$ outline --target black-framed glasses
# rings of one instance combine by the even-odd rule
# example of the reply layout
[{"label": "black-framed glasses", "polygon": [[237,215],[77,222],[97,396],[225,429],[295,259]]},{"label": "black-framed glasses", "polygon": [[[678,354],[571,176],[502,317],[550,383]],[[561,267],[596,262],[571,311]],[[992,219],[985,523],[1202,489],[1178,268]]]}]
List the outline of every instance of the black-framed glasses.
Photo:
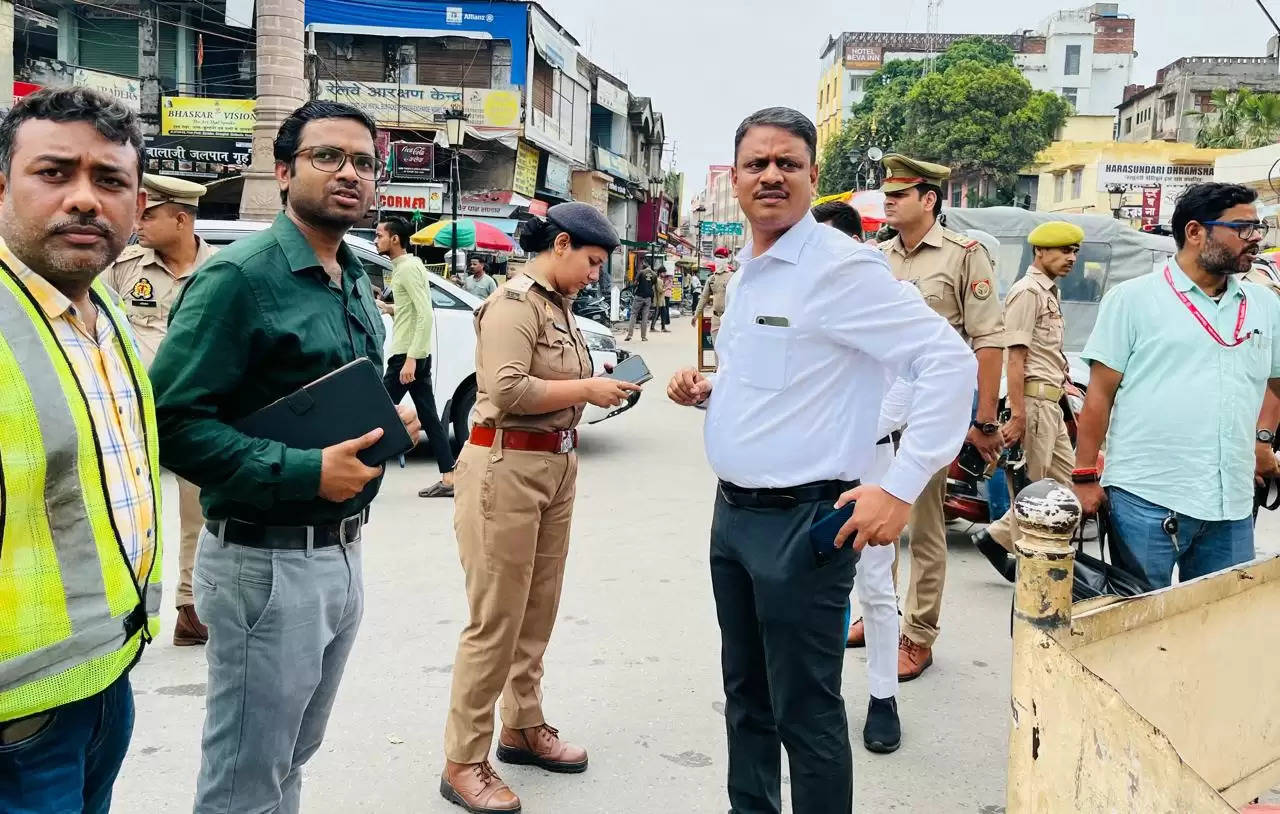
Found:
[{"label": "black-framed glasses", "polygon": [[304,153],[310,153],[310,162],[315,169],[328,173],[337,173],[350,161],[357,176],[365,180],[376,180],[379,172],[379,164],[376,156],[363,153],[348,153],[335,147],[323,146],[314,146],[300,149],[293,154],[293,159]]},{"label": "black-framed glasses", "polygon": [[1250,240],[1256,237],[1260,240],[1266,236],[1269,230],[1269,225],[1264,221],[1228,221],[1211,220],[1200,222],[1206,227],[1218,226],[1233,229],[1242,240]]}]

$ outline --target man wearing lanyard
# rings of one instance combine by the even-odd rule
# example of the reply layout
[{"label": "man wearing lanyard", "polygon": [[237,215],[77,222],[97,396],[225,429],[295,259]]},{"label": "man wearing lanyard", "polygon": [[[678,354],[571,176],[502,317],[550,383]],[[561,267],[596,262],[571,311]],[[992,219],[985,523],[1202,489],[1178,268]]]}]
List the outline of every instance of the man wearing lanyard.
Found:
[{"label": "man wearing lanyard", "polygon": [[[711,534],[711,575],[720,628],[729,758],[728,793],[734,812],[780,812],[782,745],[788,753],[793,810],[799,814],[848,813],[853,805],[852,761],[841,683],[845,634],[843,622],[859,549],[896,542],[913,502],[935,471],[958,452],[968,425],[976,375],[975,359],[960,336],[919,297],[894,280],[884,256],[818,224],[807,209],[817,180],[815,127],[804,115],[786,108],[768,108],[750,116],[737,128],[732,182],[751,227],[752,240],[742,251],[717,346],[720,368],[713,382],[690,368],[677,373],[668,387],[668,396],[681,405],[707,404],[704,446],[719,483]],[[881,401],[892,376],[912,377],[911,427],[899,455],[876,485],[858,485],[874,463]],[[810,529],[850,502],[857,505],[828,552],[811,540]]]},{"label": "man wearing lanyard", "polygon": [[[1090,383],[1079,421],[1078,446],[1073,482],[1086,513],[1096,512],[1104,502],[1109,504],[1120,561],[1137,568],[1154,588],[1169,586],[1176,563],[1181,582],[1252,560],[1254,553],[1252,513],[1255,477],[1273,476],[1278,469],[1270,444],[1280,418],[1280,301],[1265,288],[1236,278],[1249,270],[1268,227],[1258,220],[1254,191],[1236,184],[1208,183],[1191,187],[1179,200],[1171,222],[1179,253],[1163,270],[1120,284],[1103,299],[1095,327],[1082,355],[1091,365]],[[1106,468],[1100,479],[1096,462],[1104,435],[1107,442]]]}]

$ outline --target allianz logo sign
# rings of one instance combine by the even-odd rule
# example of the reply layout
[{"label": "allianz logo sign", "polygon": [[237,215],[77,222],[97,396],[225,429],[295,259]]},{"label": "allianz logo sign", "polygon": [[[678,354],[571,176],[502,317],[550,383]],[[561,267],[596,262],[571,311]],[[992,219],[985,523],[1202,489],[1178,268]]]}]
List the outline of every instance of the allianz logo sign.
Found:
[{"label": "allianz logo sign", "polygon": [[452,25],[462,25],[464,21],[490,23],[494,22],[494,14],[465,13],[462,7],[456,6],[448,6],[446,9],[446,23]]}]

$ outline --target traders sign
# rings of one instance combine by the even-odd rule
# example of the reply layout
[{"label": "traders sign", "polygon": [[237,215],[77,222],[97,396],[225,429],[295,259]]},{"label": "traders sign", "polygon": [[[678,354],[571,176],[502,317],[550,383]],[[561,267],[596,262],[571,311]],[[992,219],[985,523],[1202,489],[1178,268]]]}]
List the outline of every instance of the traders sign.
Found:
[{"label": "traders sign", "polygon": [[135,112],[140,111],[140,87],[139,80],[127,77],[123,77],[77,67],[73,75],[73,84],[97,90],[120,101]]},{"label": "traders sign", "polygon": [[251,137],[256,119],[256,102],[251,99],[233,99],[178,97],[163,97],[161,108],[161,135],[206,135]]}]

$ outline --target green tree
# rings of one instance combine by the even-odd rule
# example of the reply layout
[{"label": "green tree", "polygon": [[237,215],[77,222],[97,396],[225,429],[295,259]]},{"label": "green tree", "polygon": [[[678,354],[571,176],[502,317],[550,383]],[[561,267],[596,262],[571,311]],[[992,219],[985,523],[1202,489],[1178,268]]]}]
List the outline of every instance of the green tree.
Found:
[{"label": "green tree", "polygon": [[1212,118],[1207,117],[1197,137],[1197,147],[1250,149],[1280,142],[1280,93],[1258,93],[1245,87],[1234,91],[1218,90],[1212,94],[1213,109]]},{"label": "green tree", "polygon": [[986,66],[1014,65],[1014,52],[1008,45],[979,36],[960,38],[954,42],[934,62],[934,72],[944,72],[957,63],[965,61],[974,61]]}]

